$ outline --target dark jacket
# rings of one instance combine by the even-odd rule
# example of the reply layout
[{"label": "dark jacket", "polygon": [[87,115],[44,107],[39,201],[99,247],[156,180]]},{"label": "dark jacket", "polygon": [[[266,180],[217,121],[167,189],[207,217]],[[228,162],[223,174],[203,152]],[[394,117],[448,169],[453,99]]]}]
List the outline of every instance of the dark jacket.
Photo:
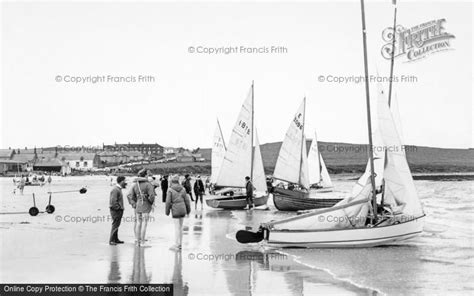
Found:
[{"label": "dark jacket", "polygon": [[186,193],[191,194],[192,190],[191,182],[189,178],[184,181],[183,181],[182,185],[184,188],[186,192]]},{"label": "dark jacket", "polygon": [[165,212],[167,216],[171,213],[173,218],[181,218],[190,213],[191,207],[190,200],[185,191],[184,187],[178,184],[173,184],[168,190],[166,199]]},{"label": "dark jacket", "polygon": [[168,189],[168,180],[163,178],[161,182],[161,188],[163,192],[166,192]]},{"label": "dark jacket", "polygon": [[195,195],[201,195],[205,193],[205,189],[204,184],[201,179],[197,179],[194,184],[194,191]]},{"label": "dark jacket", "polygon": [[122,189],[117,186],[114,186],[110,193],[109,206],[110,209],[117,210],[124,209],[123,196]]},{"label": "dark jacket", "polygon": [[249,197],[253,197],[253,193],[254,187],[251,181],[248,181],[246,184],[246,196]]},{"label": "dark jacket", "polygon": [[149,213],[155,200],[156,192],[155,194],[154,186],[145,178],[137,178],[134,182],[134,184],[127,196],[129,202],[135,210],[139,213]]}]

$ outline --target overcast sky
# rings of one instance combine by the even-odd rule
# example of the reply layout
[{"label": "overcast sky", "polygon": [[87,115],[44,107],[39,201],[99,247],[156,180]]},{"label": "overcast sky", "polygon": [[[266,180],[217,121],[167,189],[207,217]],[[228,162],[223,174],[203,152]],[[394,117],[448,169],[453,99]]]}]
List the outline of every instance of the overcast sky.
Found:
[{"label": "overcast sky", "polygon": [[[63,145],[95,145],[132,142],[159,143],[165,146],[210,147],[217,116],[227,140],[252,81],[255,81],[255,117],[261,143],[281,141],[291,120],[303,97],[307,97],[307,119],[306,130],[310,139],[317,129],[319,140],[367,144],[366,114],[364,84],[319,82],[318,76],[363,76],[363,61],[360,7],[359,1],[300,3],[222,3],[98,2],[36,2],[2,3],[1,70],[1,144],[2,148]],[[445,31],[456,36],[450,42],[452,50],[436,53],[416,62],[396,61],[395,74],[415,77],[416,81],[395,83],[394,88],[398,98],[405,142],[409,144],[439,147],[473,148],[473,72],[472,2],[416,2],[399,1],[398,23],[407,28],[436,19],[446,18]],[[392,23],[392,4],[388,1],[366,1],[370,73],[377,68],[381,75],[388,76],[389,62],[381,57],[382,31]],[[190,48],[231,46],[262,47],[281,46],[286,48],[287,53],[233,54],[208,54],[190,53]],[[65,82],[68,76],[99,76],[152,76],[155,81],[79,83]]]}]

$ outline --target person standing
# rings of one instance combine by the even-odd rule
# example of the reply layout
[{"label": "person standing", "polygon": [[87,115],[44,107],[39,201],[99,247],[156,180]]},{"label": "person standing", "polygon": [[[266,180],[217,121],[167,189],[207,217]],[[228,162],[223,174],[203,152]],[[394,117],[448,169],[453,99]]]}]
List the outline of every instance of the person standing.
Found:
[{"label": "person standing", "polygon": [[190,200],[194,202],[194,200],[192,194],[191,178],[189,174],[186,174],[185,177],[185,179],[182,184],[185,189],[187,195],[188,194],[190,196]]},{"label": "person standing", "polygon": [[162,197],[162,202],[165,203],[166,201],[166,197],[168,189],[168,175],[164,175],[161,181]]},{"label": "person standing", "polygon": [[26,185],[26,180],[22,174],[19,184],[19,189],[22,196],[23,194],[24,188]]},{"label": "person standing", "polygon": [[250,179],[251,178],[247,176],[245,177],[246,183],[245,187],[246,189],[246,199],[249,211],[250,210],[252,210],[254,206],[253,199],[253,193],[254,187]]},{"label": "person standing", "polygon": [[200,199],[201,203],[201,211],[203,208],[203,196],[205,192],[205,189],[203,181],[202,181],[200,176],[198,176],[196,181],[195,182],[193,187],[196,199],[195,202],[195,210],[197,209],[197,205]]},{"label": "person standing", "polygon": [[131,205],[135,210],[135,222],[134,229],[136,241],[137,246],[145,246],[147,225],[149,220],[149,214],[152,210],[155,199],[156,194],[153,186],[148,180],[147,175],[147,171],[143,169],[139,171],[138,176],[134,182],[135,183],[127,196],[128,200]]},{"label": "person standing", "polygon": [[121,220],[123,216],[124,209],[123,196],[122,189],[125,189],[127,184],[124,176],[118,176],[116,180],[116,186],[113,187],[110,193],[109,205],[112,222],[112,226],[109,241],[109,245],[115,245],[124,243],[123,241],[119,240],[118,235],[118,230],[121,223]]},{"label": "person standing", "polygon": [[181,250],[182,246],[183,227],[184,217],[191,212],[191,206],[190,201],[187,195],[186,190],[183,186],[179,184],[179,176],[174,176],[171,180],[171,185],[168,190],[166,200],[165,213],[168,217],[171,212],[174,221],[175,227],[175,245],[169,249],[177,251]]}]

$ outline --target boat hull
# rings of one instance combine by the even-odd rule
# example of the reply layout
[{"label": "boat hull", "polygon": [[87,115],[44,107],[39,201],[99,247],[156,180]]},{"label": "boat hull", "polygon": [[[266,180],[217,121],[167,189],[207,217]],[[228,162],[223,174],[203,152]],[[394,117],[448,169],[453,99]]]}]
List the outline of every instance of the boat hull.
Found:
[{"label": "boat hull", "polygon": [[264,228],[265,241],[269,246],[280,247],[326,248],[343,248],[366,247],[371,247],[392,244],[412,238],[420,234],[423,229],[424,216],[418,218],[396,224],[383,226],[345,229],[331,230],[308,230],[304,229],[298,230],[279,229],[277,230]]},{"label": "boat hull", "polygon": [[343,199],[335,198],[309,198],[309,194],[304,192],[290,190],[279,188],[275,188],[273,194],[273,201],[276,208],[281,211],[292,211],[307,210],[323,208],[331,207]]},{"label": "boat hull", "polygon": [[[246,196],[241,195],[237,196],[228,197],[228,196],[208,198],[206,199],[206,203],[209,207],[216,208],[232,210],[239,209],[244,209],[247,205]],[[262,196],[258,196],[253,198],[254,206],[261,206],[266,204],[268,199],[268,195],[264,195]]]}]

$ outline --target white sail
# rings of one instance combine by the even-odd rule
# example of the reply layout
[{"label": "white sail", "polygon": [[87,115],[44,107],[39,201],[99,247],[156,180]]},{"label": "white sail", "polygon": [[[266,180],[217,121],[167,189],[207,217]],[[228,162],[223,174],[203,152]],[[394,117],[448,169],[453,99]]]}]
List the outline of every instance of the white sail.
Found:
[{"label": "white sail", "polygon": [[308,162],[307,155],[306,142],[306,138],[303,134],[303,144],[301,154],[302,154],[301,158],[301,162],[300,179],[298,183],[304,188],[309,189],[310,185],[309,176]]},{"label": "white sail", "polygon": [[[373,152],[374,164],[375,180],[376,188],[378,188],[382,185],[383,181],[383,176],[385,161],[385,154],[382,136],[378,124],[378,117],[377,112],[371,112]],[[368,160],[366,167],[366,169],[364,173],[359,179],[354,186],[352,190],[352,196],[358,195],[362,190],[370,181],[371,168],[370,167],[370,163]],[[388,104],[387,100],[382,88],[381,84],[379,82],[377,90],[377,99],[371,101],[371,105],[375,107],[374,109],[376,110],[376,106],[385,102],[385,104]]]},{"label": "white sail", "polygon": [[258,135],[256,132],[255,145],[254,151],[253,172],[252,176],[253,178],[252,182],[257,192],[266,192],[267,190],[266,179],[263,162]]},{"label": "white sail", "polygon": [[302,161],[303,130],[305,111],[305,100],[303,100],[290,125],[286,133],[285,138],[280,149],[274,172],[274,178],[298,184],[300,180]]},{"label": "white sail", "polygon": [[322,179],[321,185],[324,187],[333,187],[333,185],[330,177],[328,172],[324,161],[321,154],[320,154],[321,172],[321,181]]},{"label": "white sail", "polygon": [[383,138],[384,144],[387,150],[387,163],[384,171],[385,189],[385,201],[393,203],[392,207],[406,215],[405,219],[420,217],[423,213],[422,207],[416,191],[411,173],[404,153],[403,148],[395,122],[387,104],[379,104],[377,109],[379,124]]},{"label": "white sail", "polygon": [[211,183],[216,183],[217,179],[225,154],[226,149],[225,142],[223,137],[221,128],[218,119],[217,124],[214,135],[213,140],[212,152],[211,157]]},{"label": "white sail", "polygon": [[216,183],[220,186],[233,187],[244,187],[245,183],[244,178],[251,174],[252,137],[253,115],[253,98],[252,87],[242,107],[232,132]]},{"label": "white sail", "polygon": [[309,183],[312,184],[316,184],[320,182],[321,180],[321,168],[320,159],[317,141],[317,136],[315,132],[315,135],[310,147],[310,149],[308,155],[309,178]]},{"label": "white sail", "polygon": [[396,94],[394,94],[391,103],[390,110],[393,116],[393,117],[395,124],[401,143],[404,144],[404,139],[402,126],[401,121],[401,117],[400,117],[398,100]]}]

